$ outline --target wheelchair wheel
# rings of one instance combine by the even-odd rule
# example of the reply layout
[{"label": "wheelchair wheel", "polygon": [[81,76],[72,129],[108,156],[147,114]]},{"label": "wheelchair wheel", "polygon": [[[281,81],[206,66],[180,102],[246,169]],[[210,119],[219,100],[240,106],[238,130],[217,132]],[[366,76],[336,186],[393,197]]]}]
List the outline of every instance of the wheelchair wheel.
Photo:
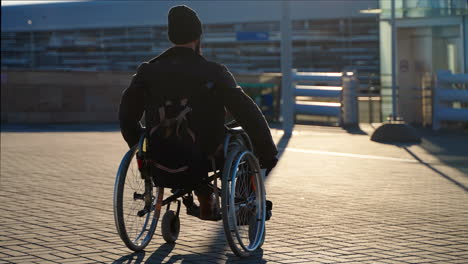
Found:
[{"label": "wheelchair wheel", "polygon": [[173,210],[168,210],[164,215],[161,224],[161,229],[162,235],[164,239],[167,243],[174,243],[177,239],[179,235],[180,229],[180,220],[179,218]]},{"label": "wheelchair wheel", "polygon": [[142,177],[138,167],[136,156],[137,148],[135,147],[128,151],[122,160],[118,170],[114,190],[114,217],[117,230],[120,237],[127,247],[132,250],[137,251],[143,250],[148,244],[152,238],[155,231],[160,214],[163,196],[164,188],[154,187],[152,180],[146,180]]},{"label": "wheelchair wheel", "polygon": [[223,225],[227,241],[235,254],[242,257],[249,255],[263,244],[265,229],[266,207],[264,183],[258,162],[253,153],[247,150],[243,150],[241,146],[234,146],[229,152],[223,171],[222,190],[222,205]]}]

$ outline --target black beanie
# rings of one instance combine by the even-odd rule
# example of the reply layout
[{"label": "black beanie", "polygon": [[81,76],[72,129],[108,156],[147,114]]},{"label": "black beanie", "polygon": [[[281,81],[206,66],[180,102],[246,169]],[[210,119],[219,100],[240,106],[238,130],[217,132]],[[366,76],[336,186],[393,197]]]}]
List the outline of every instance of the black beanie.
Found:
[{"label": "black beanie", "polygon": [[185,44],[193,41],[199,39],[202,33],[202,27],[201,22],[198,17],[195,11],[188,7],[184,5],[179,5],[171,8],[168,15],[168,34],[169,40],[175,44]]}]

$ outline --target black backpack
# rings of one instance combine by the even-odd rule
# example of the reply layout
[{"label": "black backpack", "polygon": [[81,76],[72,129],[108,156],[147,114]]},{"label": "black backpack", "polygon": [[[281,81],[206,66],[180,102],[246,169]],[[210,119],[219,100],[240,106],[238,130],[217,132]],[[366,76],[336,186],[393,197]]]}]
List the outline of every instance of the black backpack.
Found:
[{"label": "black backpack", "polygon": [[200,183],[204,175],[203,170],[206,174],[205,162],[197,141],[196,135],[190,126],[190,118],[192,109],[187,98],[167,100],[157,108],[154,108],[159,116],[159,122],[151,127],[147,128],[149,164],[151,168],[151,172],[154,178],[155,185],[160,187],[179,188],[193,188]]}]

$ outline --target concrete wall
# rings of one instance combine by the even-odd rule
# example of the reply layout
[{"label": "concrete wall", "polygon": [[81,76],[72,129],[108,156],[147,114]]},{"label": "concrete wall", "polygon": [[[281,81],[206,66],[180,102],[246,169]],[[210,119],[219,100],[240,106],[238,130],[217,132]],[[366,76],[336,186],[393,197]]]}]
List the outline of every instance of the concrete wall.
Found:
[{"label": "concrete wall", "polygon": [[3,71],[2,75],[1,94],[1,123],[69,123],[118,122],[117,114],[121,93],[129,84],[131,77],[131,73],[113,73],[79,72]]},{"label": "concrete wall", "polygon": [[[49,71],[15,71],[10,70],[1,72],[1,123],[95,123],[118,122],[118,108],[122,91],[129,85],[133,73],[127,72],[71,72]],[[236,75],[238,82],[254,83],[263,82],[280,84],[280,76],[277,74],[265,74],[261,75]]]}]

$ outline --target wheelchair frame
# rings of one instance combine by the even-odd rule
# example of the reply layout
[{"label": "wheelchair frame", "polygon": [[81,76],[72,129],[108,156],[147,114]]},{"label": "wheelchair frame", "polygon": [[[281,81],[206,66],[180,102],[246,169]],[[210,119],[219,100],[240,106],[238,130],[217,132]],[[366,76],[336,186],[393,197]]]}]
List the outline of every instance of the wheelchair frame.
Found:
[{"label": "wheelchair frame", "polygon": [[[227,240],[233,252],[239,256],[247,256],[263,244],[265,237],[265,220],[266,216],[265,189],[258,161],[254,155],[252,144],[247,134],[240,128],[231,128],[226,125],[226,135],[223,148],[225,163],[222,170],[216,171],[210,176],[203,180],[202,184],[211,184],[214,180],[215,184],[213,188],[216,192],[216,197],[221,197],[221,206],[217,203],[222,215],[223,225]],[[122,184],[122,177],[127,178],[128,165],[138,152],[146,151],[145,134],[140,139],[138,145],[134,146],[124,157],[118,170],[114,193],[114,213],[117,230],[124,243],[131,249],[135,251],[143,250],[150,242],[158,223],[161,208],[166,206],[166,212],[161,222],[163,236],[166,242],[176,242],[180,228],[179,219],[181,201],[187,196],[193,200],[192,194],[194,188],[173,190],[173,194],[162,200],[164,187],[155,187],[150,175],[142,177],[145,182],[145,190],[144,194],[133,193],[134,202],[139,199],[145,201],[145,207],[136,214],[140,217],[146,216],[145,226],[151,221],[149,228],[142,245],[133,244],[143,235],[144,229],[132,242],[127,233],[123,217],[123,209],[121,205],[119,210],[119,203],[122,203],[122,195],[118,193],[123,191],[124,179]],[[241,165],[253,170],[247,171],[255,198],[252,203],[252,197],[247,198],[243,208],[255,208],[255,220],[249,212],[247,224],[240,220],[242,205],[236,205],[236,187],[238,174],[242,171],[239,167]],[[240,235],[238,230],[248,225],[248,235]],[[172,202],[178,203],[176,212],[169,210]],[[222,188],[217,187],[217,178],[222,175]],[[248,236],[248,240],[254,240],[247,245],[243,242],[244,236]],[[157,197],[152,196],[153,188],[157,189]],[[252,190],[248,193],[251,197]],[[128,164],[124,166],[126,161]]]}]

